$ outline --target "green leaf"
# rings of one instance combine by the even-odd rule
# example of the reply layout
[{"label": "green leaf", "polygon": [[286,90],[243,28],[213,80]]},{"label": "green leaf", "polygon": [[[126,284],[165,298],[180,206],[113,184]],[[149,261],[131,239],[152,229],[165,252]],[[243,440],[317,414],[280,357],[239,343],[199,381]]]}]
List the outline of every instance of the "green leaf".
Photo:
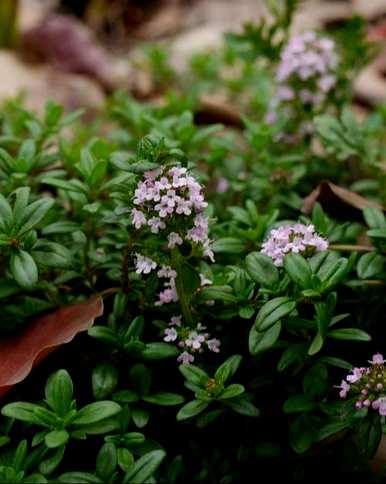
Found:
[{"label": "green leaf", "polygon": [[106,362],[102,362],[93,370],[92,377],[92,384],[93,394],[96,400],[100,400],[104,399],[111,394],[114,390],[118,382],[118,371],[115,366],[110,363]]},{"label": "green leaf", "polygon": [[57,479],[58,482],[62,482],[66,484],[103,484],[103,481],[93,474],[84,472],[67,472],[60,475]]},{"label": "green leaf", "polygon": [[14,222],[16,226],[20,226],[22,222],[25,208],[27,207],[30,194],[30,187],[22,187],[15,190],[15,201],[13,211]]},{"label": "green leaf", "polygon": [[220,238],[213,242],[211,246],[212,250],[216,253],[241,254],[245,252],[246,248],[246,243],[242,240],[237,238],[227,237],[224,238]]},{"label": "green leaf", "polygon": [[369,334],[362,330],[355,328],[344,328],[340,329],[332,330],[327,335],[335,339],[343,340],[364,341],[370,341],[371,337]]},{"label": "green leaf", "polygon": [[126,473],[129,469],[134,463],[134,459],[133,455],[128,449],[124,448],[118,448],[117,450],[118,464],[122,471]]},{"label": "green leaf", "polygon": [[321,427],[318,432],[316,440],[319,442],[324,440],[336,434],[349,427],[349,426],[348,422],[347,422],[339,420],[338,421],[330,422]]},{"label": "green leaf", "polygon": [[291,253],[286,255],[284,259],[284,266],[289,276],[292,280],[296,284],[302,289],[306,289],[311,287],[311,281],[312,273],[310,267],[308,263],[300,254]]},{"label": "green leaf", "polygon": [[209,405],[210,403],[209,401],[197,400],[192,400],[192,401],[183,406],[179,411],[177,415],[177,420],[180,421],[193,417],[204,411]]},{"label": "green leaf", "polygon": [[14,469],[18,472],[22,470],[25,459],[27,455],[27,449],[28,445],[26,440],[22,440],[17,447],[14,456],[12,465]]},{"label": "green leaf", "polygon": [[106,434],[119,431],[120,427],[119,423],[118,418],[110,417],[111,418],[106,418],[101,421],[86,425],[83,425],[79,428],[73,431],[70,435],[74,435],[74,433],[78,433],[80,435],[97,435]]},{"label": "green leaf", "polygon": [[35,286],[38,281],[38,270],[36,264],[34,260],[29,253],[23,250],[19,250],[18,253],[11,255],[10,266],[11,271],[13,276],[18,284],[25,289],[31,289]]},{"label": "green leaf", "polygon": [[113,400],[118,402],[119,403],[133,403],[138,402],[140,398],[138,394],[132,391],[128,390],[120,390],[118,391],[117,391],[112,394],[112,398]]},{"label": "green leaf", "polygon": [[203,300],[208,301],[208,300],[221,301],[224,303],[237,303],[238,301],[237,297],[233,294],[233,290],[231,286],[226,285],[222,286],[215,286],[205,287],[200,290],[200,296]]},{"label": "green leaf", "polygon": [[382,427],[380,417],[375,413],[369,415],[369,418],[361,419],[358,430],[357,429],[356,439],[358,443],[358,448],[361,453],[368,459],[374,456],[379,446],[380,441],[382,436]]},{"label": "green leaf", "polygon": [[349,268],[349,261],[344,258],[340,258],[334,263],[322,274],[318,273],[318,277],[319,276],[323,284],[323,290],[330,289],[342,281],[346,275]]},{"label": "green leaf", "polygon": [[110,401],[102,401],[98,402],[95,402],[88,405],[79,410],[75,418],[73,419],[72,424],[77,426],[90,424],[98,422],[104,419],[115,415],[121,411],[121,407],[117,403]]},{"label": "green leaf", "polygon": [[251,252],[246,258],[246,267],[249,274],[255,282],[259,283],[261,286],[270,288],[274,286],[279,280],[279,272],[277,268],[273,263],[271,258],[265,255],[258,252]]},{"label": "green leaf", "polygon": [[219,383],[224,384],[234,375],[238,368],[240,364],[242,359],[242,355],[233,355],[226,360],[215,372],[215,380]]},{"label": "green leaf", "polygon": [[254,307],[250,306],[244,306],[239,309],[239,316],[244,319],[248,319],[247,320],[251,319],[255,312],[255,311]]},{"label": "green leaf", "polygon": [[48,379],[45,388],[45,397],[48,404],[53,411],[60,417],[64,417],[70,409],[73,393],[73,386],[71,378],[67,371],[62,369],[52,374]]},{"label": "green leaf", "polygon": [[23,216],[21,220],[18,232],[18,237],[24,234],[36,226],[44,217],[53,205],[55,200],[47,198],[43,198],[36,201],[29,205],[23,212]]},{"label": "green leaf", "polygon": [[54,453],[50,455],[47,459],[43,460],[39,465],[39,470],[43,475],[47,476],[49,475],[55,470],[62,460],[64,455],[65,447],[66,446],[61,446],[56,449]]},{"label": "green leaf", "polygon": [[327,251],[321,251],[323,252],[318,252],[308,260],[310,266],[313,273],[317,275],[317,277],[321,279],[330,269],[336,262],[340,257],[337,252]]},{"label": "green leaf", "polygon": [[311,446],[317,437],[314,429],[306,415],[299,415],[290,425],[290,429],[289,436],[291,445],[293,449],[296,453],[301,454],[305,453]]},{"label": "green leaf", "polygon": [[201,285],[201,281],[200,276],[197,270],[191,265],[183,261],[180,265],[177,277],[182,279],[182,283],[185,293],[190,294],[197,290]]},{"label": "green leaf", "polygon": [[11,207],[5,197],[0,193],[0,227],[3,231],[4,230],[8,227],[9,227],[13,220],[13,215]]},{"label": "green leaf", "polygon": [[326,236],[328,232],[329,222],[328,218],[324,212],[320,203],[319,202],[315,202],[312,212],[312,222],[318,232]]},{"label": "green leaf", "polygon": [[98,476],[101,480],[105,482],[109,482],[116,468],[118,463],[117,452],[115,445],[111,443],[105,443],[100,450],[97,457],[96,464],[96,472]]},{"label": "green leaf", "polygon": [[150,416],[149,412],[143,409],[137,407],[133,408],[132,407],[131,415],[133,420],[135,424],[138,428],[142,428],[147,425]]},{"label": "green leaf", "polygon": [[315,355],[316,354],[320,351],[323,346],[324,342],[324,339],[320,332],[317,332],[308,350],[307,354],[311,356]]},{"label": "green leaf", "polygon": [[80,194],[86,194],[87,190],[86,186],[81,182],[77,180],[72,180],[68,181],[57,178],[49,177],[44,177],[41,181],[42,183],[57,187],[66,191],[73,192]]},{"label": "green leaf", "polygon": [[331,357],[322,357],[317,360],[318,363],[323,363],[340,368],[348,370],[351,370],[354,366],[345,360],[339,358]]},{"label": "green leaf", "polygon": [[139,316],[135,318],[134,318],[130,324],[126,332],[124,337],[125,341],[129,341],[133,338],[140,338],[144,330],[144,320],[143,316]]},{"label": "green leaf", "polygon": [[136,432],[129,432],[122,435],[122,440],[126,446],[137,445],[142,444],[146,441],[145,437],[142,433]]},{"label": "green leaf", "polygon": [[16,402],[5,405],[1,412],[4,416],[12,418],[26,422],[37,424],[41,424],[40,419],[35,415],[35,410],[38,406],[34,404],[26,402]]},{"label": "green leaf", "polygon": [[137,460],[130,468],[126,474],[123,480],[123,484],[142,484],[149,481],[149,479],[154,473],[158,468],[164,459],[167,454],[162,450],[155,450],[150,452],[149,452]]},{"label": "green leaf", "polygon": [[180,395],[173,393],[162,392],[158,392],[153,394],[142,397],[144,401],[158,405],[165,406],[170,406],[182,404],[184,400],[184,397]]},{"label": "green leaf", "polygon": [[138,173],[136,174],[144,173],[144,172],[156,169],[159,165],[156,163],[151,162],[144,160],[136,162],[129,164],[127,164],[125,170],[132,173]]},{"label": "green leaf", "polygon": [[148,394],[152,380],[151,371],[142,364],[138,363],[131,368],[130,373],[130,381],[134,389],[139,395],[143,396]]},{"label": "green leaf", "polygon": [[48,448],[56,448],[66,444],[69,438],[69,433],[65,430],[56,430],[49,432],[45,437],[45,444],[46,444]]},{"label": "green leaf", "polygon": [[88,331],[88,335],[92,337],[96,338],[106,343],[116,346],[120,346],[120,341],[118,337],[112,329],[104,326],[92,326]]},{"label": "green leaf", "polygon": [[218,398],[221,400],[227,399],[239,396],[240,395],[245,392],[245,387],[240,384],[232,384],[227,387],[219,394]]},{"label": "green leaf", "polygon": [[269,301],[262,306],[257,314],[255,322],[256,328],[259,331],[263,331],[270,328],[272,326],[278,321],[292,312],[296,307],[296,302],[287,297],[278,297]]},{"label": "green leaf", "polygon": [[305,395],[294,395],[286,400],[283,407],[283,411],[286,413],[299,413],[308,412],[316,408],[316,404],[310,398],[309,396]]},{"label": "green leaf", "polygon": [[34,259],[36,263],[42,266],[53,267],[57,269],[67,268],[71,268],[73,262],[71,252],[67,248],[60,244],[48,241],[39,240],[35,246],[32,254]]},{"label": "green leaf", "polygon": [[194,384],[202,387],[205,386],[209,379],[209,377],[205,371],[194,365],[186,365],[182,364],[178,367],[180,371],[186,379]]},{"label": "green leaf", "polygon": [[215,420],[224,412],[224,408],[220,408],[218,409],[212,410],[204,413],[198,417],[197,416],[196,424],[198,428],[204,428]]},{"label": "green leaf", "polygon": [[47,426],[51,427],[55,427],[57,424],[58,418],[56,414],[53,411],[49,410],[42,406],[38,405],[36,405],[34,411],[35,415],[38,417],[42,425],[43,423]]},{"label": "green leaf", "polygon": [[260,415],[260,411],[246,398],[244,396],[240,396],[229,400],[226,400],[222,403],[229,407],[236,412],[242,415],[252,417],[257,417]]},{"label": "green leaf", "polygon": [[381,228],[383,229],[372,229],[367,231],[367,235],[372,238],[379,239],[385,239],[386,237],[386,228]]},{"label": "green leaf", "polygon": [[306,346],[303,344],[291,344],[283,353],[278,363],[277,368],[279,372],[283,371],[289,366],[296,361],[301,361],[305,354],[306,350]]},{"label": "green leaf", "polygon": [[360,258],[357,265],[357,271],[359,279],[368,279],[376,275],[382,271],[384,265],[385,259],[384,257],[380,255],[375,252],[368,252],[370,253],[363,254]]},{"label": "green leaf", "polygon": [[46,235],[66,234],[70,234],[81,229],[81,226],[77,223],[69,221],[60,221],[48,225],[44,227],[43,227],[42,231],[41,231],[43,235],[48,236]]},{"label": "green leaf", "polygon": [[382,229],[386,228],[386,219],[382,210],[372,207],[367,207],[362,210],[362,212],[366,223],[370,229]]},{"label": "green leaf", "polygon": [[252,326],[249,335],[249,350],[252,355],[256,355],[264,352],[271,348],[275,344],[279,337],[281,330],[282,325],[280,321],[279,321],[265,331],[261,332],[256,330],[255,325]]},{"label": "green leaf", "polygon": [[176,357],[179,353],[178,347],[167,343],[157,342],[155,343],[148,343],[141,353],[141,358],[148,360],[156,360]]}]

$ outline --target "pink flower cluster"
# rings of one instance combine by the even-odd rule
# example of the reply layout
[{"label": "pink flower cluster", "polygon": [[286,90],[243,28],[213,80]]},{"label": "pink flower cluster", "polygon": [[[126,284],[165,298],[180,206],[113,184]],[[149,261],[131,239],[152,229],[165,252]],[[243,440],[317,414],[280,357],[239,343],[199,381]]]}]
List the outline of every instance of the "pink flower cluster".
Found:
[{"label": "pink flower cluster", "polygon": [[[163,264],[157,272],[157,277],[160,279],[164,279],[163,286],[163,290],[158,295],[158,299],[155,303],[156,306],[160,306],[169,303],[178,301],[178,296],[175,283],[177,276],[177,272],[169,266]],[[157,268],[158,266],[157,262],[150,258],[137,253],[134,254],[135,260],[136,273],[141,274],[148,274]],[[212,284],[212,281],[206,278],[204,274],[200,274],[200,279],[201,287]]]},{"label": "pink flower cluster", "polygon": [[281,60],[277,69],[276,78],[279,84],[277,95],[278,101],[290,101],[296,98],[304,104],[319,105],[323,102],[326,96],[336,85],[336,72],[338,61],[335,51],[335,45],[332,39],[317,36],[315,32],[306,32],[305,34],[293,36],[283,50],[281,56]]},{"label": "pink flower cluster", "polygon": [[355,398],[355,408],[359,410],[363,408],[371,408],[377,411],[382,416],[386,416],[386,369],[384,365],[386,361],[381,354],[377,353],[373,357],[369,362],[372,366],[366,367],[354,368],[348,376],[341,383],[338,387],[340,389],[339,396],[344,399],[349,395]]},{"label": "pink flower cluster", "polygon": [[276,229],[272,229],[267,240],[262,245],[261,253],[262,253],[272,258],[273,262],[276,266],[282,266],[285,255],[291,252],[300,254],[304,256],[311,256],[316,252],[328,250],[328,241],[320,236],[315,232],[315,228],[313,224],[307,225],[298,223],[293,225],[284,225]]},{"label": "pink flower cluster", "polygon": [[[164,288],[158,295],[158,301],[156,301],[155,305],[161,305],[169,303],[178,301],[178,297],[176,289],[175,281],[178,273],[169,266],[163,265],[157,272],[157,277],[161,279],[167,279],[163,284]],[[141,274],[148,274],[157,268],[158,266],[157,262],[150,258],[137,253],[136,252],[135,259],[136,273]]]},{"label": "pink flower cluster", "polygon": [[169,327],[164,330],[164,341],[169,342],[177,342],[178,347],[181,348],[182,352],[176,360],[184,364],[188,364],[193,363],[196,354],[199,354],[203,352],[205,348],[213,352],[218,353],[220,350],[220,341],[215,338],[211,338],[209,333],[205,332],[206,328],[199,322],[194,330],[183,326],[181,320],[181,316],[173,316],[169,324]]},{"label": "pink flower cluster", "polygon": [[137,230],[146,227],[154,234],[163,233],[167,239],[168,248],[172,249],[182,244],[185,240],[201,246],[205,255],[213,261],[214,257],[213,252],[210,247],[210,240],[208,236],[208,218],[202,213],[207,206],[203,195],[201,186],[194,177],[189,174],[187,169],[182,167],[173,167],[169,168],[159,167],[158,169],[145,173],[144,178],[138,185],[135,191],[133,202],[135,206],[131,212],[133,225]]}]

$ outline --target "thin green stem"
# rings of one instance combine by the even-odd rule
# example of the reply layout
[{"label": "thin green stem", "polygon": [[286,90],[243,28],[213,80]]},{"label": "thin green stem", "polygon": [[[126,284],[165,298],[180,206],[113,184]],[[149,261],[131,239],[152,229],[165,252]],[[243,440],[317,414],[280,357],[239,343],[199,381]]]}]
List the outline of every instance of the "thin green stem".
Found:
[{"label": "thin green stem", "polygon": [[176,270],[177,274],[176,281],[176,289],[180,304],[182,313],[184,320],[189,326],[193,326],[193,318],[190,306],[190,299],[186,292],[184,288],[182,275],[181,256],[177,248],[172,250],[172,267]]},{"label": "thin green stem", "polygon": [[374,251],[377,249],[376,248],[372,246],[362,245],[357,245],[351,244],[353,245],[347,244],[331,244],[330,246],[329,244],[329,249],[338,251],[357,252],[369,252]]}]

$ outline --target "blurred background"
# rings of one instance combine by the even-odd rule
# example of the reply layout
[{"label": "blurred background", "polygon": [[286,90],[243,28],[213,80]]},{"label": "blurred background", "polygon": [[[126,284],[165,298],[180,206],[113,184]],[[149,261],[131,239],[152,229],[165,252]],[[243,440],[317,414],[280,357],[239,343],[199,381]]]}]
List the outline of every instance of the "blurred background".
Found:
[{"label": "blurred background", "polygon": [[[159,86],[155,88],[153,80],[144,67],[145,56],[153,56],[152,61],[162,71],[168,65],[178,72],[183,72],[191,56],[198,51],[214,49],[220,46],[225,32],[238,32],[246,22],[257,22],[263,17],[269,15],[262,0],[0,0],[0,101],[23,93],[29,106],[40,110],[48,96],[60,102],[70,109],[80,106],[96,109],[104,103],[105,95],[117,89],[129,90],[136,98],[147,99],[159,96]],[[354,88],[360,104],[370,106],[386,100],[386,0],[300,0],[293,28],[294,32],[312,29],[338,29],[342,22],[356,14],[364,16],[369,39],[379,40],[380,47],[377,57],[360,75]],[[162,58],[165,48],[167,53],[167,60]],[[148,46],[161,46],[160,51]],[[162,72],[166,80],[168,72]]]}]

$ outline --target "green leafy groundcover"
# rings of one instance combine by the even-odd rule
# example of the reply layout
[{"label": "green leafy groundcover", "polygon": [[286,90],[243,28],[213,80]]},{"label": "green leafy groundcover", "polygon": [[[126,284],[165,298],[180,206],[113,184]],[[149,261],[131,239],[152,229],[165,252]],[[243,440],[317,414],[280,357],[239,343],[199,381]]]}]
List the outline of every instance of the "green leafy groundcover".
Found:
[{"label": "green leafy groundcover", "polygon": [[[355,394],[355,371],[338,387],[353,366],[362,367],[373,353],[386,351],[384,323],[385,307],[386,192],[385,159],[386,110],[382,105],[359,122],[351,109],[351,86],[357,70],[371,58],[373,47],[365,43],[363,22],[358,17],[349,21],[336,33],[316,33],[292,40],[288,32],[295,2],[271,2],[274,24],[248,25],[242,34],[226,36],[222,50],[195,54],[186,73],[177,75],[167,63],[167,54],[158,47],[147,48],[146,69],[164,102],[141,104],[122,91],[113,95],[95,122],[86,121],[80,112],[64,115],[62,107],[49,100],[42,116],[26,110],[20,100],[9,101],[0,112],[0,262],[1,334],[18,333],[33,317],[102,292],[106,309],[87,334],[76,339],[7,395],[1,410],[0,482],[102,482],[107,483],[246,482],[266,477],[308,482],[318,479],[351,477],[356,482],[374,482],[368,460],[375,454],[383,431],[383,358],[378,355],[377,411],[367,393]],[[331,60],[328,80],[321,83],[318,72],[300,74],[299,65],[320,61],[317,56],[293,65],[287,46],[304,55],[304,43],[320,42]],[[237,111],[240,128],[210,123],[200,98],[220,92]],[[333,196],[320,189],[303,207],[303,199],[326,180],[335,184]],[[47,374],[45,387],[39,382]]]}]

